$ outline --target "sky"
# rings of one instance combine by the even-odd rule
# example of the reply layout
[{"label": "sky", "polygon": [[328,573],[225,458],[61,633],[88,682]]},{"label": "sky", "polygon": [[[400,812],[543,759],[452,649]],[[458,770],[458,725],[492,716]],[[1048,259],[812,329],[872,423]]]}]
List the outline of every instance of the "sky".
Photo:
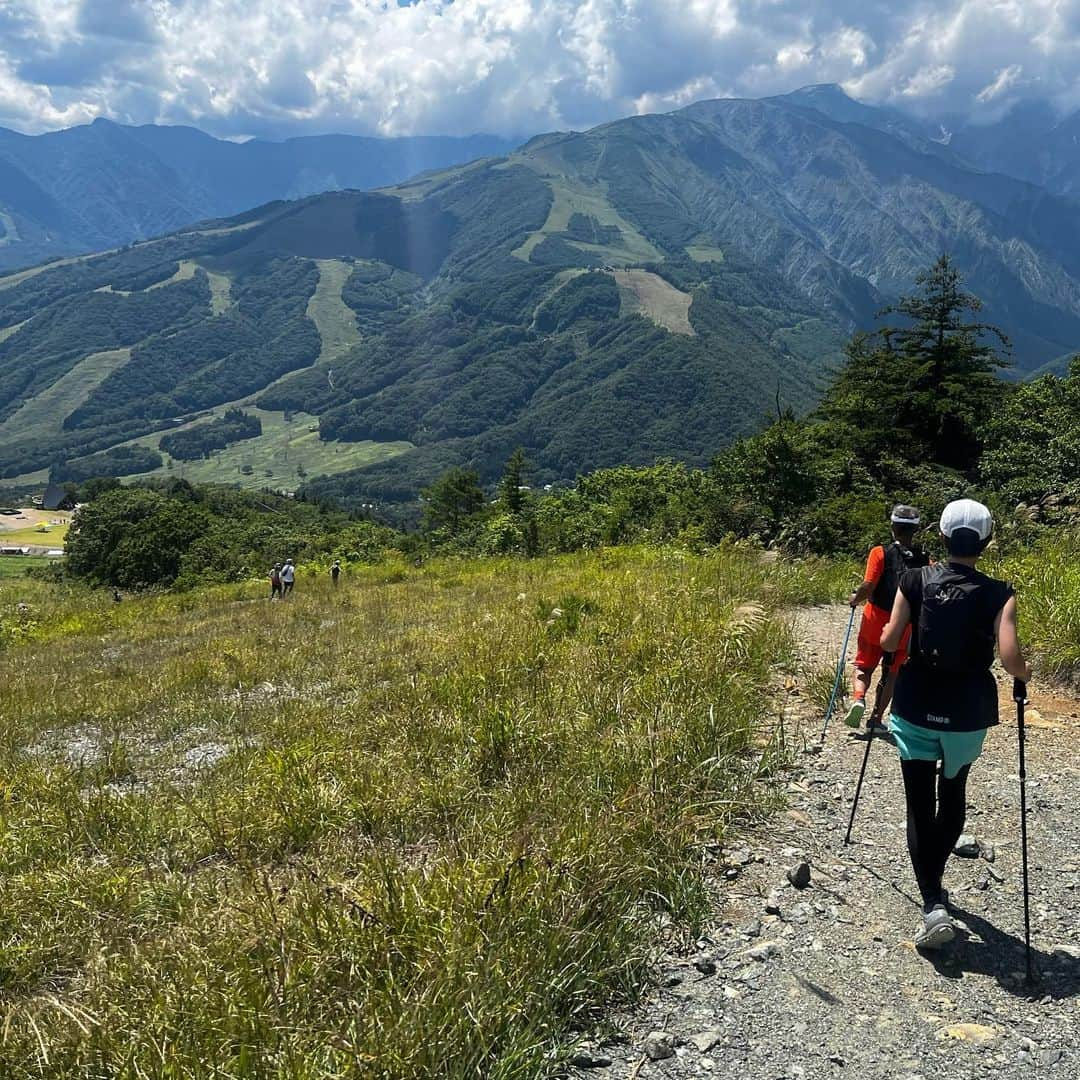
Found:
[{"label": "sky", "polygon": [[1018,100],[1045,99],[1064,111],[1080,106],[1080,0],[471,0],[0,0],[0,125],[32,133],[85,123],[101,115],[124,123],[187,123],[222,137],[278,137],[339,131],[381,135],[490,133],[515,136],[584,127],[622,116],[669,110],[703,98],[770,95],[818,82],[837,82],[859,100],[896,105],[925,115],[956,114],[979,121],[994,119]]}]

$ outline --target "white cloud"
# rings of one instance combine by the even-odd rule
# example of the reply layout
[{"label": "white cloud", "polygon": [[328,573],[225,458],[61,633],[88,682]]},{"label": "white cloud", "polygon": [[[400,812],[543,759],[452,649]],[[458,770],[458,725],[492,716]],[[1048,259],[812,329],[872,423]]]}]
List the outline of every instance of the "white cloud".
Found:
[{"label": "white cloud", "polygon": [[907,80],[900,91],[900,96],[912,98],[924,98],[935,94],[944,89],[952,82],[956,75],[956,71],[951,65],[945,64],[922,67]]},{"label": "white cloud", "polygon": [[928,110],[972,112],[999,109],[1020,95],[1037,93],[1064,105],[1080,102],[1080,0],[681,0],[380,0],[0,0],[0,123],[35,132],[104,114],[125,122],[190,122],[225,136],[340,130],[389,134],[488,131],[516,134],[586,125],[635,112],[678,107],[702,96],[778,94],[810,82],[840,81],[856,96]]},{"label": "white cloud", "polygon": [[976,95],[976,101],[981,104],[985,104],[1000,97],[1019,82],[1023,70],[1022,65],[1013,64],[1000,70],[992,82],[983,87]]}]

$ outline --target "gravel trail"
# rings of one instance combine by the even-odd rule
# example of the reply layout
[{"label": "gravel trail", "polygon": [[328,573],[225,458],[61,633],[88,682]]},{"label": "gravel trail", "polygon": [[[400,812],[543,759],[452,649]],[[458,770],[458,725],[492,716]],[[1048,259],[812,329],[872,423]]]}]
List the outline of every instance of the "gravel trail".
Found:
[{"label": "gravel trail", "polygon": [[[733,838],[715,863],[716,919],[692,952],[665,953],[659,968],[661,984],[634,1013],[615,1018],[612,1037],[583,1046],[573,1076],[625,1078],[727,1076],[750,1080],[877,1080],[959,1080],[987,1076],[1080,1080],[1080,744],[1080,703],[1033,685],[1027,715],[1028,792],[1033,941],[1040,978],[1034,986],[1025,985],[1016,722],[1010,680],[1000,673],[1002,724],[993,730],[969,780],[967,830],[979,847],[974,857],[951,859],[945,879],[954,913],[967,930],[938,956],[919,954],[911,943],[921,912],[906,848],[902,786],[895,748],[885,739],[874,740],[851,846],[842,843],[865,742],[834,717],[821,753],[801,752],[784,780],[788,806],[764,826]],[[805,669],[835,664],[848,614],[846,606],[803,609],[794,617]],[[786,718],[809,747],[818,740],[821,712],[807,705],[799,681],[782,692]],[[810,884],[799,889],[788,880],[803,862],[809,866]]]}]

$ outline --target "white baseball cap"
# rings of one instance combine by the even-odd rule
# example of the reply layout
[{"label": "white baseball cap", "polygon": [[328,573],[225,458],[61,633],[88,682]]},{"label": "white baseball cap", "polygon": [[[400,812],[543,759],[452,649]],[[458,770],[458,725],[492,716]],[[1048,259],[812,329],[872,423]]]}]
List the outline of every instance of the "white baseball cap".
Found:
[{"label": "white baseball cap", "polygon": [[957,529],[967,529],[975,533],[981,541],[988,539],[992,532],[993,520],[990,510],[984,505],[972,499],[961,499],[949,503],[945,508],[940,519],[940,531],[945,536],[950,538]]}]

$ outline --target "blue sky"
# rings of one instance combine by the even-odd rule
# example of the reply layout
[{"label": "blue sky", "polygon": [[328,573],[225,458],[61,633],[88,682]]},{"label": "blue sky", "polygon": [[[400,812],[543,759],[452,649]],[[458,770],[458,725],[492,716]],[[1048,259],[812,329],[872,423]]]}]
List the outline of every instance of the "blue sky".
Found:
[{"label": "blue sky", "polygon": [[0,125],[35,133],[107,116],[122,122],[189,123],[221,136],[280,136],[337,131],[391,135],[487,132],[514,135],[585,126],[634,113],[667,110],[706,97],[767,95],[818,82],[841,82],[854,97],[931,114],[949,112],[990,119],[1021,98],[1045,99],[1066,110],[1080,106],[1080,0],[798,0],[328,0],[0,0]]}]

